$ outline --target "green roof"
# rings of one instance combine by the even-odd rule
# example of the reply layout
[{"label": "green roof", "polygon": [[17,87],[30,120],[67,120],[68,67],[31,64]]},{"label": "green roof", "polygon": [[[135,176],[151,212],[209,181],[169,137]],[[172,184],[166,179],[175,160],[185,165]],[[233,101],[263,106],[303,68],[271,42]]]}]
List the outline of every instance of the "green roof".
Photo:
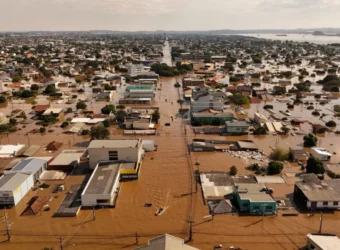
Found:
[{"label": "green roof", "polygon": [[142,85],[131,85],[127,86],[126,90],[128,91],[133,90],[154,90],[154,86],[152,85],[144,85],[140,84]]}]

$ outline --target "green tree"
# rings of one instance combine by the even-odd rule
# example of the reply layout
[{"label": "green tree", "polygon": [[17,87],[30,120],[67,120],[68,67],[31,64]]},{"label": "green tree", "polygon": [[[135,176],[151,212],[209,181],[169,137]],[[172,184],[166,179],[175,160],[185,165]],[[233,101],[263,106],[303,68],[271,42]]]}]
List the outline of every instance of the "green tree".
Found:
[{"label": "green tree", "polygon": [[106,119],[107,120],[105,120],[102,122],[104,127],[108,128],[110,125],[110,121]]},{"label": "green tree", "polygon": [[263,126],[261,126],[259,127],[253,131],[253,135],[266,135],[267,133],[267,129]]},{"label": "green tree", "polygon": [[65,121],[61,124],[61,128],[65,128],[70,125],[69,124],[67,121]]},{"label": "green tree", "polygon": [[38,91],[39,89],[39,85],[35,84],[32,84],[30,88],[32,92],[33,91]]},{"label": "green tree", "polygon": [[116,114],[116,119],[118,123],[122,123],[124,122],[127,115],[127,113],[123,110],[118,110]]},{"label": "green tree", "polygon": [[157,109],[153,112],[152,117],[152,121],[156,122],[157,124],[158,122],[158,121],[160,118],[160,113]]},{"label": "green tree", "polygon": [[40,127],[39,132],[41,133],[45,133],[46,132],[46,128],[44,127]]},{"label": "green tree", "polygon": [[273,175],[280,174],[283,168],[283,163],[279,161],[273,161],[269,162],[267,170],[267,174],[269,175]]},{"label": "green tree", "polygon": [[306,169],[307,173],[322,174],[325,172],[325,168],[323,162],[318,159],[311,156],[307,161]]},{"label": "green tree", "polygon": [[313,147],[317,145],[318,138],[314,135],[310,133],[311,134],[306,135],[303,137],[304,143],[304,147]]},{"label": "green tree", "polygon": [[114,113],[116,112],[115,107],[113,104],[111,104],[104,106],[101,110],[102,114],[110,114],[111,112]]},{"label": "green tree", "polygon": [[289,156],[289,151],[282,148],[275,148],[271,154],[270,155],[270,159],[276,161],[283,161],[288,160]]},{"label": "green tree", "polygon": [[242,105],[249,104],[249,99],[245,96],[241,94],[238,93],[234,95],[229,97],[230,101],[234,104],[238,106]]},{"label": "green tree", "polygon": [[2,95],[0,95],[0,103],[6,103],[7,101],[7,100],[6,96]]},{"label": "green tree", "polygon": [[328,127],[336,127],[336,122],[335,122],[332,120],[331,120],[327,122],[326,125]]},{"label": "green tree", "polygon": [[11,118],[10,117],[9,122],[12,126],[15,126],[17,124],[17,120],[15,118]]},{"label": "green tree", "polygon": [[229,172],[231,176],[235,176],[236,175],[238,171],[237,167],[233,165],[234,166],[230,167],[230,172]]},{"label": "green tree", "polygon": [[87,108],[87,104],[83,101],[79,101],[78,103],[77,101],[76,108],[78,109],[82,109],[83,110]]},{"label": "green tree", "polygon": [[49,95],[57,92],[56,91],[55,85],[49,84],[51,85],[46,86],[45,91],[44,89],[44,94]]},{"label": "green tree", "polygon": [[109,139],[110,133],[108,129],[102,126],[98,126],[96,127],[92,127],[90,131],[90,135],[92,140],[98,139],[101,140],[105,139]]}]

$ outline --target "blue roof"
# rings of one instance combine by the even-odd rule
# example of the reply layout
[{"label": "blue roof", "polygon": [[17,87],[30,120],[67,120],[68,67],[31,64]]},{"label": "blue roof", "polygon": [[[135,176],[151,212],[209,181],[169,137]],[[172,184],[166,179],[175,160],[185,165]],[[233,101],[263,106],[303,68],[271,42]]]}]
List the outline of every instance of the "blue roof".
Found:
[{"label": "blue roof", "polygon": [[36,172],[41,169],[42,166],[47,163],[47,161],[42,159],[36,158],[29,158],[31,159],[27,159],[23,160],[16,165],[17,166],[13,167],[11,171],[14,172],[32,172],[32,173]]}]

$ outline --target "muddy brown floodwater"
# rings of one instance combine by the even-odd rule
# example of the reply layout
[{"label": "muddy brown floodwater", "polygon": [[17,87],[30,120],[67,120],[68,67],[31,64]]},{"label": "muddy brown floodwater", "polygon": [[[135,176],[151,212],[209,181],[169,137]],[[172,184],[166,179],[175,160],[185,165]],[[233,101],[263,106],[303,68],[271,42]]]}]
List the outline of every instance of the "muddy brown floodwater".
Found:
[{"label": "muddy brown floodwater", "polygon": [[[231,165],[237,165],[243,173],[245,164],[241,159],[230,157],[225,153],[218,152],[206,153],[188,153],[188,145],[195,137],[187,121],[178,116],[179,104],[177,103],[178,91],[174,86],[177,78],[161,78],[162,91],[158,91],[155,99],[161,111],[161,116],[159,128],[160,135],[143,137],[150,139],[154,139],[158,145],[158,152],[147,153],[143,164],[140,177],[137,181],[122,182],[116,208],[95,210],[95,221],[91,210],[81,210],[78,216],[73,218],[52,218],[53,214],[71,185],[82,182],[85,175],[72,175],[61,181],[52,182],[51,187],[60,183],[65,184],[65,192],[61,192],[49,204],[51,209],[35,216],[20,216],[30,198],[35,195],[51,195],[51,189],[39,191],[31,191],[18,206],[7,211],[11,222],[11,230],[12,238],[10,243],[6,242],[0,243],[0,249],[17,249],[38,250],[48,247],[55,249],[60,249],[60,238],[65,249],[133,249],[141,245],[146,244],[148,239],[164,233],[172,234],[187,240],[189,236],[189,221],[193,221],[193,241],[188,244],[204,250],[211,250],[214,245],[221,244],[226,247],[232,246],[250,249],[272,250],[277,249],[298,249],[304,246],[306,234],[318,232],[319,218],[318,214],[309,218],[305,213],[295,217],[271,216],[265,218],[250,216],[224,215],[215,216],[214,220],[205,223],[203,217],[208,215],[208,208],[204,205],[199,185],[194,184],[194,170],[209,171],[213,170],[228,171]],[[214,135],[196,135],[197,138],[253,139],[263,151],[270,153],[269,146],[277,144],[286,148],[295,146],[302,143],[302,136],[288,137],[267,136],[263,137],[244,136],[240,137],[222,137]],[[75,136],[46,134],[45,136],[37,135],[29,135],[30,143],[46,146],[48,142],[55,140],[64,142],[64,148],[81,146],[80,142],[85,142],[89,139]],[[338,212],[324,215],[323,232],[340,234],[340,217]],[[2,139],[6,143],[27,143],[28,138],[21,135],[11,135]],[[5,224],[0,225],[1,229],[0,241],[6,241]],[[116,130],[112,129],[111,138],[122,138],[121,132]],[[326,143],[334,143],[334,150],[339,151],[339,140],[333,139]],[[160,216],[154,216],[158,208],[166,209]],[[41,149],[36,155],[52,155]],[[144,207],[144,203],[152,203],[152,207]],[[171,122],[171,126],[163,126],[166,122]],[[139,239],[137,245],[135,236],[137,232]],[[4,215],[6,211],[0,210],[0,216]],[[195,161],[200,163],[199,167],[194,165]],[[171,116],[177,117],[172,123]]]}]

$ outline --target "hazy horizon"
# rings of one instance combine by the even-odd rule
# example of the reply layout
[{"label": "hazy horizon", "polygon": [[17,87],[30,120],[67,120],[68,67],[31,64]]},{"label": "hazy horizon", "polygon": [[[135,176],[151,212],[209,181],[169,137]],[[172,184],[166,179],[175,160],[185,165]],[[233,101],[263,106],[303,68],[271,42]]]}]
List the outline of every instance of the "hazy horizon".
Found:
[{"label": "hazy horizon", "polygon": [[267,29],[289,29],[321,27],[336,27],[337,14],[340,10],[340,1],[334,0],[254,0],[250,1],[244,0],[233,1],[229,0],[212,0],[208,1],[198,0],[193,1],[173,0],[146,0],[142,1],[132,0],[7,0],[1,0],[2,15],[0,17],[0,31],[4,32],[9,31],[77,31],[100,30],[127,31],[153,31],[157,30],[178,31],[196,31],[230,29],[236,30]]}]

